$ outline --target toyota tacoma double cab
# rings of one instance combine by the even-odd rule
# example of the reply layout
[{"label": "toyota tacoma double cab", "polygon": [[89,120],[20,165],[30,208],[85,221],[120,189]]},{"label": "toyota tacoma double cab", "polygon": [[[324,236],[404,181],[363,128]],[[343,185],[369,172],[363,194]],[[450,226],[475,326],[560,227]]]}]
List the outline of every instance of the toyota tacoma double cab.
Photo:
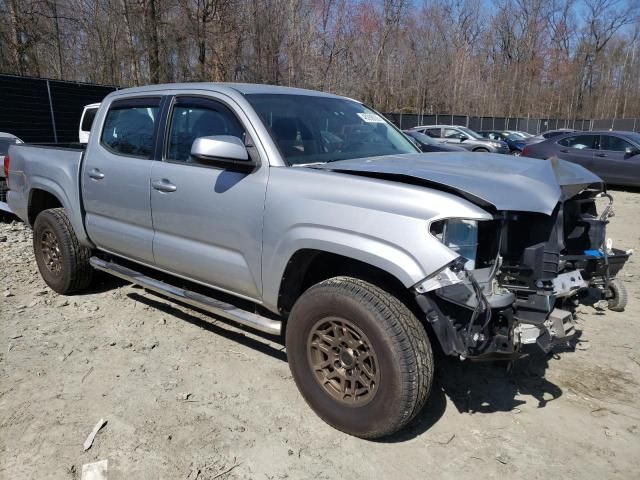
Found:
[{"label": "toyota tacoma double cab", "polygon": [[614,278],[629,255],[606,243],[605,230],[609,210],[597,213],[605,188],[599,178],[575,163],[460,152],[424,154],[388,120],[356,100],[309,90],[259,85],[198,83],[158,85],[122,90],[109,94],[99,106],[87,145],[12,145],[6,164],[10,208],[33,228],[34,255],[42,277],[54,291],[67,296],[89,287],[94,270],[105,271],[175,300],[260,331],[284,337],[291,373],[304,399],[321,418],[339,430],[365,438],[383,437],[400,430],[420,411],[428,397],[434,374],[433,347],[463,359],[517,358],[524,344],[537,344],[545,350],[572,337],[574,309],[579,302],[608,302],[623,309]]}]

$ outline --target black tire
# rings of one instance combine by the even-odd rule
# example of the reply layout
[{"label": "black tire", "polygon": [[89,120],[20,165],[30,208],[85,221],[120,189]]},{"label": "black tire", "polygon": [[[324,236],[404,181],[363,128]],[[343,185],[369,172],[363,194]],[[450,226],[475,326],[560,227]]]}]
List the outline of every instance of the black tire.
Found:
[{"label": "black tire", "polygon": [[613,311],[620,312],[624,311],[626,307],[628,300],[628,295],[625,284],[618,279],[614,279],[610,281],[609,286],[611,297],[607,299],[608,301],[608,308]]},{"label": "black tire", "polygon": [[[88,264],[91,253],[89,249],[80,245],[68,217],[62,208],[43,210],[35,220],[33,230],[33,247],[39,271],[46,284],[57,293],[67,295],[84,289],[90,285],[94,269]],[[56,248],[49,248],[53,244]]]},{"label": "black tire", "polygon": [[489,150],[485,148],[477,148],[473,150],[473,152],[482,153],[489,153]]},{"label": "black tire", "polygon": [[[289,316],[286,333],[286,344],[288,360],[293,377],[300,391],[308,404],[325,422],[346,433],[363,438],[379,438],[395,433],[412,420],[425,404],[432,384],[434,367],[432,350],[424,327],[405,304],[392,295],[369,283],[350,277],[335,277],[310,287],[296,302]],[[312,367],[312,337],[316,325],[334,318],[351,323],[362,335],[365,343],[370,344],[379,374],[379,382],[371,389],[374,393],[358,404],[334,398],[326,386],[329,382],[324,375],[324,387],[317,377],[325,374]],[[357,391],[357,382],[350,385]],[[357,394],[351,397],[351,402]]]}]

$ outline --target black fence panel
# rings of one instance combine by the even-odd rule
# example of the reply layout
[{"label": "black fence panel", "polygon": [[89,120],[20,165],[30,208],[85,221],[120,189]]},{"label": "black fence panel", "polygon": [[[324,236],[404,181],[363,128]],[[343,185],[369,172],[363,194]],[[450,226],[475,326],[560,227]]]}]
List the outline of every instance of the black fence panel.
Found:
[{"label": "black fence panel", "polygon": [[592,129],[595,130],[608,130],[612,128],[613,126],[613,120],[611,119],[596,119],[592,121]]},{"label": "black fence panel", "polygon": [[469,128],[473,130],[478,131],[482,130],[481,119],[478,117],[469,117],[468,126]]},{"label": "black fence panel", "polygon": [[115,87],[6,75],[0,75],[0,131],[14,134],[26,142],[34,143],[67,142],[78,142],[78,129],[83,106],[92,103],[100,102],[107,94],[115,90]]},{"label": "black fence panel", "polygon": [[505,130],[506,128],[506,119],[501,117],[498,117],[494,118],[494,129],[497,130]]},{"label": "black fence panel", "polygon": [[466,116],[454,115],[452,118],[452,124],[454,125],[463,126],[467,126],[468,117]]},{"label": "black fence panel", "polygon": [[77,142],[79,125],[83,107],[88,104],[100,102],[103,98],[114,90],[114,88],[101,86],[63,82],[54,81],[50,81],[50,88],[58,142]]},{"label": "black fence panel", "polygon": [[25,141],[34,142],[53,142],[55,138],[51,117],[51,113],[49,105],[49,97],[46,82],[39,79],[5,76],[0,76],[0,131],[13,134]]},{"label": "black fence panel", "polygon": [[640,125],[637,125],[636,119],[614,119],[612,126],[613,130],[618,130],[635,131]]},{"label": "black fence panel", "polygon": [[401,125],[400,121],[401,115],[396,113],[383,113],[384,117],[386,118],[399,128],[402,128]]},{"label": "black fence panel", "polygon": [[416,114],[402,114],[401,119],[401,128],[403,129],[407,129],[420,125],[420,116]]},{"label": "black fence panel", "polygon": [[434,125],[438,123],[438,119],[436,115],[423,115],[422,118],[421,125]]}]

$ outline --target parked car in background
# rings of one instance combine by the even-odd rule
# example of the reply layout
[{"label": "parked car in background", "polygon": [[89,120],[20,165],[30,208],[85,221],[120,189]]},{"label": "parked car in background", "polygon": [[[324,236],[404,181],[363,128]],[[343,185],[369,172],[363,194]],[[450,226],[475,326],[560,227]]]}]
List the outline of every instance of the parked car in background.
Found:
[{"label": "parked car in background", "polygon": [[449,145],[443,143],[439,143],[429,136],[418,131],[410,130],[403,130],[403,132],[410,137],[422,152],[442,152],[463,151],[467,150],[459,146]]},{"label": "parked car in background", "polygon": [[503,141],[508,145],[511,154],[517,156],[521,155],[522,150],[526,144],[525,138],[518,134],[500,130],[485,130],[477,132],[482,136],[493,140],[499,140]]},{"label": "parked car in background", "polygon": [[554,156],[558,158],[582,165],[596,174],[610,184],[633,186],[640,186],[640,133],[621,131],[596,131],[592,132],[579,132],[565,133],[536,144],[526,145],[523,152],[523,156],[546,159]]},{"label": "parked car in background", "polygon": [[[18,137],[10,133],[0,132],[0,163],[4,164],[4,159],[8,152],[10,146],[15,144],[24,143]],[[7,173],[4,167],[0,173],[0,211],[10,211],[6,199],[8,188],[7,189],[6,177]]]},{"label": "parked car in background", "polygon": [[528,132],[523,131],[511,130],[505,130],[506,132],[520,136],[522,138],[530,138],[534,136],[534,135]]},{"label": "parked car in background", "polygon": [[570,129],[558,129],[554,130],[550,130],[543,132],[531,137],[526,140],[527,144],[539,143],[552,138],[568,133],[576,132],[576,130]]},{"label": "parked car in background", "polygon": [[88,143],[89,136],[92,125],[100,105],[100,103],[95,103],[84,106],[80,121],[79,130],[79,142],[84,144]]},{"label": "parked car in background", "polygon": [[491,140],[483,137],[476,132],[464,126],[440,125],[417,126],[409,130],[423,133],[433,138],[439,143],[444,143],[459,146],[469,151],[478,152],[505,153],[509,153],[509,148],[506,143],[499,140]]}]

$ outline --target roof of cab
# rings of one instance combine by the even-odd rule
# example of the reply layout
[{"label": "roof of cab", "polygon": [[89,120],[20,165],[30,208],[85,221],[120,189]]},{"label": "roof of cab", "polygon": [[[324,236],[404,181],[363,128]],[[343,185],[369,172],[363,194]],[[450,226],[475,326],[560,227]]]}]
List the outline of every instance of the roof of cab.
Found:
[{"label": "roof of cab", "polygon": [[118,90],[110,95],[131,94],[149,92],[156,92],[160,90],[178,90],[182,89],[197,90],[208,90],[222,92],[233,90],[242,94],[279,94],[300,95],[317,96],[337,98],[346,98],[341,96],[323,92],[312,90],[290,87],[260,84],[238,83],[192,82],[194,83],[176,83],[149,85],[141,87],[135,87]]}]

